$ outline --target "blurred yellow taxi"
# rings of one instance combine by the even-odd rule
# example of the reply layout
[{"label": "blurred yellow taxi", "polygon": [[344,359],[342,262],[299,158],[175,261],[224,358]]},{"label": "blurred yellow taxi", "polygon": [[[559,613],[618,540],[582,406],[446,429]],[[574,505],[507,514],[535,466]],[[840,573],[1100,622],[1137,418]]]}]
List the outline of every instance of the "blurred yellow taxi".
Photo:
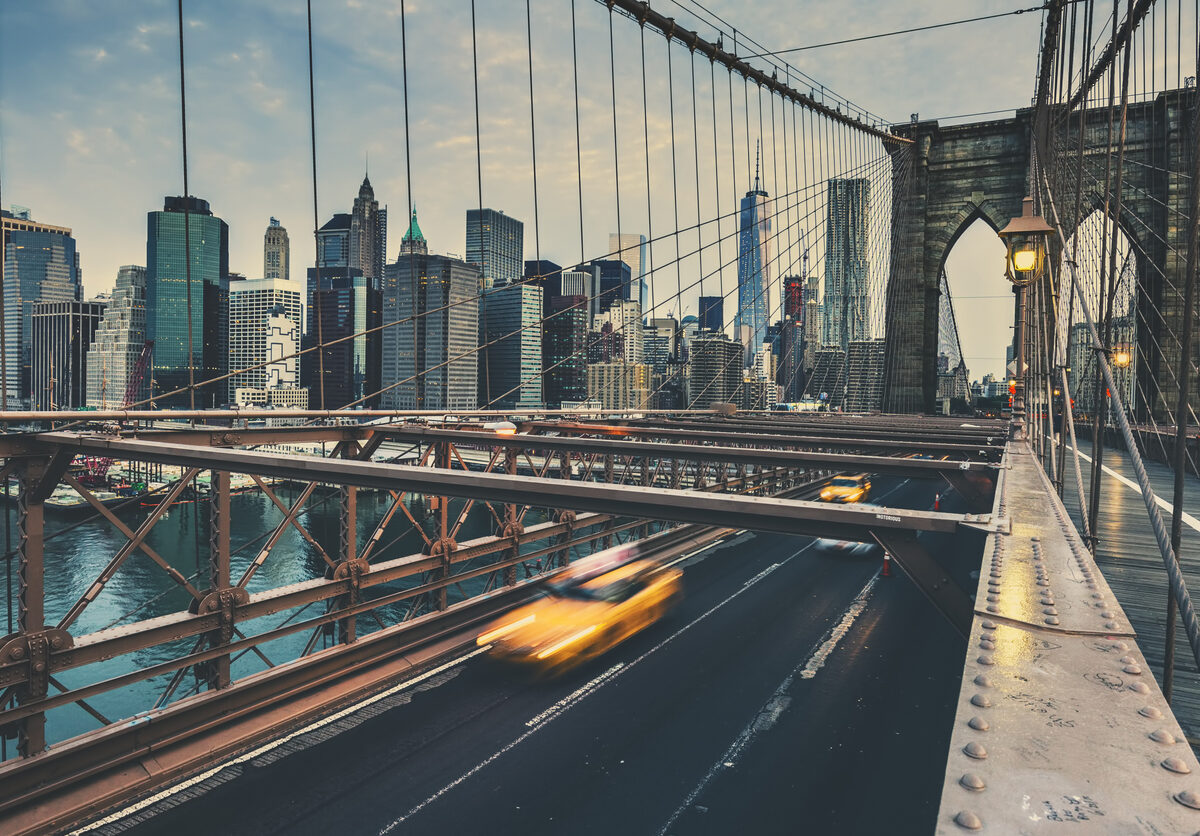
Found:
[{"label": "blurred yellow taxi", "polygon": [[641,557],[636,543],[603,551],[576,562],[541,588],[539,598],[499,618],[476,638],[479,647],[491,645],[490,656],[548,672],[561,672],[574,665],[594,658],[662,618],[682,597],[682,572],[651,558]]},{"label": "blurred yellow taxi", "polygon": [[864,473],[855,475],[843,475],[835,477],[820,491],[820,499],[827,502],[856,503],[865,501],[869,496],[871,485],[868,475]]}]

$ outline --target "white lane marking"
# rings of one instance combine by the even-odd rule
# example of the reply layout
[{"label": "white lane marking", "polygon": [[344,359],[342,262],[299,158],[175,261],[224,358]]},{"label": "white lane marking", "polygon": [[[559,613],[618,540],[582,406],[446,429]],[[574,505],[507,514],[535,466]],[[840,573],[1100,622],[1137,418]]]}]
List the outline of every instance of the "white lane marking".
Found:
[{"label": "white lane marking", "polygon": [[380,693],[347,707],[287,735],[227,761],[112,814],[71,832],[71,836],[87,832],[122,819],[151,805],[175,795],[206,780],[232,766],[247,762],[280,747],[294,739],[326,726],[408,688],[423,682],[461,664],[491,648],[487,645],[402,682]]},{"label": "white lane marking", "polygon": [[696,800],[721,771],[735,766],[740,755],[757,736],[773,727],[793,700],[788,693],[797,675],[804,679],[813,678],[858,616],[862,612],[879,577],[878,571],[860,591],[835,627],[814,648],[804,663],[794,668],[775,690],[767,701],[710,768],[658,832],[658,836],[665,836],[679,818]]},{"label": "white lane marking", "polygon": [[865,609],[871,592],[879,576],[878,572],[870,580],[854,600],[832,632],[810,658],[800,673],[800,678],[809,679],[815,677],[817,673],[824,665],[840,641],[849,631],[855,621]]},{"label": "white lane marking", "polygon": [[[1142,494],[1141,488],[1137,483],[1118,473],[1108,466],[1102,464],[1100,469],[1138,494]],[[1185,511],[1181,515],[1182,521],[1195,530],[1200,531],[1200,520]],[[1173,504],[1166,501],[1156,493],[1155,497],[1157,505],[1168,512],[1173,514]],[[1094,460],[1080,449],[1079,456],[1090,463]],[[1066,449],[1073,450],[1072,444],[1065,444]]]},{"label": "white lane marking", "polygon": [[813,546],[809,543],[781,562],[760,573],[736,591],[630,662],[616,665],[604,672],[569,696],[527,722],[529,729],[445,786],[384,827],[380,832],[380,836],[391,832],[397,827],[542,729],[604,685],[611,683],[639,664],[652,654],[669,644],[685,632],[740,596],[777,567],[785,564]]}]

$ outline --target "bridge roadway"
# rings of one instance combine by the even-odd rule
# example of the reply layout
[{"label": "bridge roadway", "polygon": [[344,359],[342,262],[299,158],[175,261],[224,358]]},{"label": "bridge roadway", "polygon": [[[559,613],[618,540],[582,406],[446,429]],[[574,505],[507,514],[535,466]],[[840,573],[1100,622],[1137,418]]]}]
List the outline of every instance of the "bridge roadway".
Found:
[{"label": "bridge roadway", "polygon": [[[935,826],[965,643],[904,577],[881,577],[878,558],[837,556],[817,549],[809,537],[742,533],[683,560],[687,597],[677,613],[604,657],[556,681],[530,680],[496,668],[482,655],[451,662],[379,702],[274,748],[93,831],[101,833],[405,833],[638,834],[843,832],[932,831]],[[875,497],[898,506],[929,508],[938,483],[879,478]],[[974,532],[921,535],[936,554],[979,553]]]}]

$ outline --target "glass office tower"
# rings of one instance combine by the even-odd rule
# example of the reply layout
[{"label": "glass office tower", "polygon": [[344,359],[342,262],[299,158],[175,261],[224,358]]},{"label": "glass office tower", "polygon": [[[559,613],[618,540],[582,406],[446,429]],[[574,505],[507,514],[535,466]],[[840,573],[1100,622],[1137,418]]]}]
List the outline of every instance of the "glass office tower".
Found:
[{"label": "glass office tower", "polygon": [[[227,336],[225,306],[228,290],[228,225],[210,211],[208,201],[193,197],[166,197],[163,210],[148,213],[146,281],[147,339],[154,341],[151,369],[152,395],[158,408],[188,408],[193,404],[188,392],[166,394],[189,386],[189,371],[196,384],[223,374],[227,366]],[[196,408],[216,407],[222,400],[224,385],[196,388],[194,402]],[[189,306],[191,311],[190,356],[189,351]],[[190,292],[187,260],[190,255]]]}]

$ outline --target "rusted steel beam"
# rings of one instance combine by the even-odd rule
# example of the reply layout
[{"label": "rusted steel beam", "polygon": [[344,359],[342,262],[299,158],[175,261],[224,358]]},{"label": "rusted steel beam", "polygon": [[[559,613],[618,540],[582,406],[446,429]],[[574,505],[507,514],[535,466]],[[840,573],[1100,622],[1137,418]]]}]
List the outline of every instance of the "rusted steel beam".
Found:
[{"label": "rusted steel beam", "polygon": [[536,421],[534,428],[552,430],[562,435],[598,435],[606,437],[642,437],[662,439],[679,439],[688,443],[713,442],[728,445],[743,444],[750,440],[757,446],[783,450],[820,450],[837,449],[874,450],[883,453],[945,455],[956,455],[999,460],[1004,448],[998,447],[933,439],[917,441],[878,437],[864,438],[852,438],[780,433],[779,428],[738,432],[725,429],[709,429],[707,425],[684,428],[579,424],[550,424]]},{"label": "rusted steel beam", "polygon": [[[18,526],[19,542],[18,586],[18,631],[27,643],[20,658],[26,677],[16,692],[18,707],[41,701],[48,694],[50,645],[45,635],[44,586],[44,505],[37,497],[38,486],[43,482],[47,467],[46,458],[24,459],[19,466]],[[18,730],[18,752],[24,759],[46,749],[44,712],[34,711],[24,716]],[[11,650],[6,656],[14,655]]]}]

